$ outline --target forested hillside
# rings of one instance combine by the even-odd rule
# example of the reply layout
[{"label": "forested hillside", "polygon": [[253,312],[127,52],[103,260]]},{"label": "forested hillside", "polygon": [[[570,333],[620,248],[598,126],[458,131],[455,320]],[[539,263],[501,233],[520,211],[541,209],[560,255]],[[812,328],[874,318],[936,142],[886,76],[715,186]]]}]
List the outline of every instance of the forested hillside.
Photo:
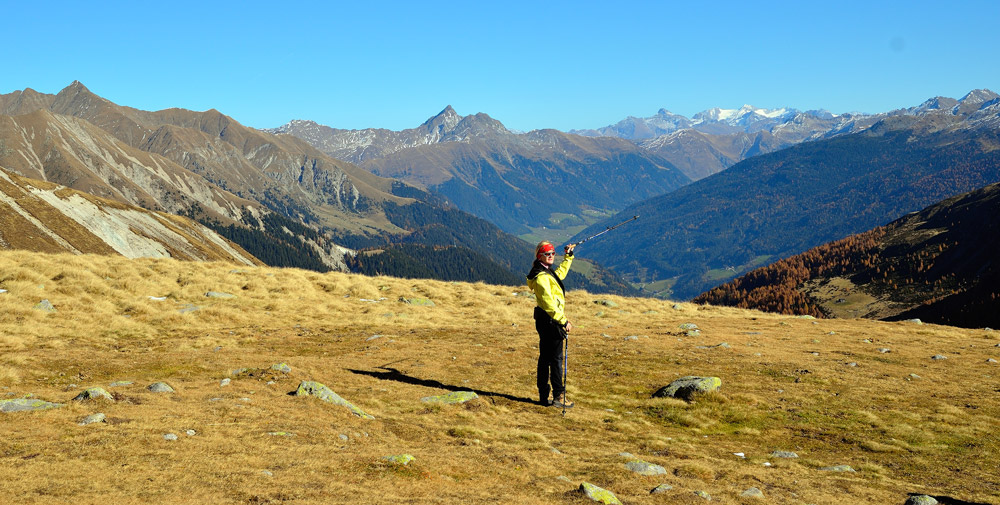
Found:
[{"label": "forested hillside", "polygon": [[970,327],[1000,327],[1000,220],[1000,184],[993,185],[946,200],[884,226],[819,247],[756,270],[696,297],[695,302],[757,309],[788,314],[807,314],[819,317],[867,317],[893,320],[916,318],[929,322]]}]

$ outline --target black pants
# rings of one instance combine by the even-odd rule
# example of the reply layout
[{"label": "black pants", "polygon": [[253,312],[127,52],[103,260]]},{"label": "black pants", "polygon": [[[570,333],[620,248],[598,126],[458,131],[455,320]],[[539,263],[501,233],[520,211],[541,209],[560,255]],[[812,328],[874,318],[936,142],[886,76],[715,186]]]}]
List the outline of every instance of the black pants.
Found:
[{"label": "black pants", "polygon": [[537,367],[537,385],[541,402],[546,403],[549,397],[550,387],[554,398],[558,398],[565,392],[563,381],[564,340],[566,336],[565,331],[543,311],[540,318],[536,313],[535,324],[539,337],[539,355]]}]

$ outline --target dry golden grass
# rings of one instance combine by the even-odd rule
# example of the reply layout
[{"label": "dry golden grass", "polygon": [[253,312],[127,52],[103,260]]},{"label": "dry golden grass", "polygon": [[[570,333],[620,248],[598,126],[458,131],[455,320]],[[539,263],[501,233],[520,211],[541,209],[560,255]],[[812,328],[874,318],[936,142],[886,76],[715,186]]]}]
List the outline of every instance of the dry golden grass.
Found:
[{"label": "dry golden grass", "polygon": [[[993,331],[857,320],[810,320],[741,310],[570,292],[567,301],[576,327],[569,341],[569,394],[577,407],[566,412],[533,405],[537,340],[531,320],[533,297],[512,295],[521,288],[161,260],[0,252],[0,335],[0,399],[34,397],[67,405],[54,410],[0,414],[0,503],[243,503],[585,503],[576,490],[583,480],[611,490],[625,503],[703,503],[693,492],[704,490],[720,503],[756,503],[739,494],[754,485],[764,491],[767,503],[903,503],[909,493],[945,495],[972,502],[1000,504],[998,366],[1000,335]],[[722,390],[690,402],[649,397],[656,389],[683,375],[715,375],[723,380]],[[289,395],[301,380],[317,380],[376,418],[365,421],[341,407]],[[463,405],[426,404],[419,399],[458,389],[476,390],[481,397]],[[626,470],[624,452],[665,467],[668,474],[649,478]],[[103,386],[116,396],[116,402],[73,402],[75,394],[90,386]],[[287,362],[292,372],[233,376],[235,368],[265,368]],[[153,394],[144,386],[163,380],[178,390],[173,394]],[[387,463],[382,457],[407,453],[417,457],[409,466]],[[100,411],[109,422],[80,427],[79,420]],[[431,298],[433,307],[401,303],[400,298]],[[773,450],[795,451],[799,459],[770,458]],[[820,468],[849,464],[855,473],[833,473]],[[697,323],[702,334],[690,337],[679,325]],[[57,312],[33,309],[42,298],[51,301]],[[668,494],[648,492],[661,482],[675,486]],[[208,291],[234,294],[235,298],[207,298]],[[618,307],[596,306],[595,300],[612,300]],[[113,381],[133,381],[132,385],[109,387]]]}]

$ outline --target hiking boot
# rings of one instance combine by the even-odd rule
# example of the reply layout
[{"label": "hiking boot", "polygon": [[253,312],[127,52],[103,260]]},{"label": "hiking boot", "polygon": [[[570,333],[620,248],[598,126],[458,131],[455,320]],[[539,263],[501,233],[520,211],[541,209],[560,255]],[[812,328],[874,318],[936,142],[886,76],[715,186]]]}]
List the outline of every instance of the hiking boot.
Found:
[{"label": "hiking boot", "polygon": [[563,408],[572,408],[575,404],[566,400],[565,394],[559,396],[552,401],[551,406]]}]

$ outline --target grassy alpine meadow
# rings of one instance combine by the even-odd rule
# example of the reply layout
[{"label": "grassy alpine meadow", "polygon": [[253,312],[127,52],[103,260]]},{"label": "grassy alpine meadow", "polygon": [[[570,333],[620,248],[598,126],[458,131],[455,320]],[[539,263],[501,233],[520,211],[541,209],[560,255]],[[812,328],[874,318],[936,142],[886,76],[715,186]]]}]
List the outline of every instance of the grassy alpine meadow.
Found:
[{"label": "grassy alpine meadow", "polygon": [[[523,287],[399,279],[236,265],[0,251],[0,353],[0,400],[32,399],[61,404],[58,408],[0,413],[0,502],[31,504],[169,503],[173,504],[480,503],[484,504],[589,503],[579,489],[584,482],[605,488],[625,504],[702,503],[706,492],[714,503],[903,504],[911,494],[928,494],[943,502],[1000,504],[1000,363],[1000,332],[903,322],[809,319],[651,299],[593,295],[568,287],[568,313],[576,326],[568,341],[568,395],[577,405],[568,411],[534,404],[537,338],[531,318],[534,300]],[[686,401],[651,395],[682,376],[713,376],[722,380],[721,389]],[[292,395],[302,381],[318,381],[373,419],[316,398]],[[471,390],[479,397],[459,404],[425,402],[422,398]],[[625,467],[633,459],[660,466],[664,473],[644,476]],[[113,399],[73,400],[92,386],[104,388]],[[175,392],[154,394],[146,386],[165,381]],[[104,414],[103,422],[80,423],[92,414]],[[764,498],[743,496],[751,488],[759,488]],[[411,455],[408,464],[386,458]],[[650,493],[661,484],[672,486],[663,493]]]}]

